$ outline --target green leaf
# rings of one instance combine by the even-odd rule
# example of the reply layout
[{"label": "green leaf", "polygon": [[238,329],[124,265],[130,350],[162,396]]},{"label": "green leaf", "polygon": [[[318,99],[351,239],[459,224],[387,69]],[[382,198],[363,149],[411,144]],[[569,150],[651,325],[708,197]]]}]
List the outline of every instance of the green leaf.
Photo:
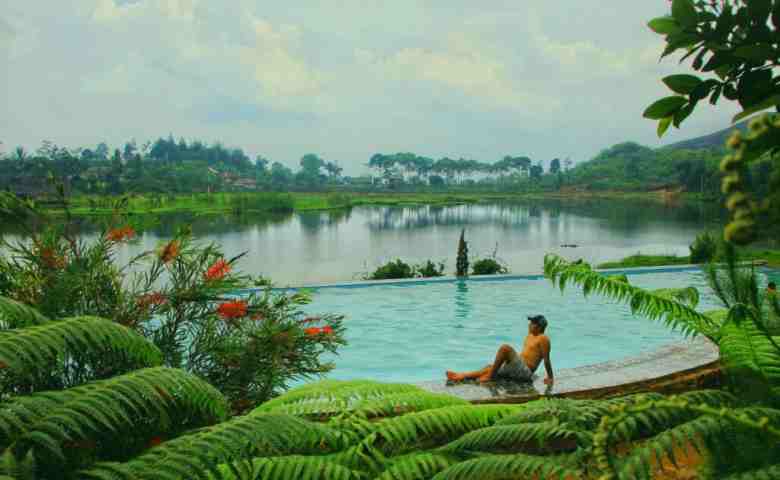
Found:
[{"label": "green leaf", "polygon": [[642,116],[649,119],[660,120],[672,115],[684,105],[687,103],[687,98],[680,96],[670,96],[659,100],[652,104],[644,112]]},{"label": "green leaf", "polygon": [[676,128],[679,128],[680,124],[692,113],[695,107],[695,103],[689,103],[676,112],[673,119],[673,123]]},{"label": "green leaf", "polygon": [[702,81],[698,76],[683,74],[679,74],[677,75],[671,75],[666,77],[662,80],[670,89],[676,93],[686,95],[690,94],[696,87],[702,83]]},{"label": "green leaf", "polygon": [[659,138],[662,138],[663,136],[666,132],[671,124],[673,118],[674,117],[670,116],[664,118],[660,120],[658,125],[657,132]]},{"label": "green leaf", "polygon": [[672,16],[684,27],[694,27],[698,22],[698,16],[696,9],[692,0],[673,0],[672,7]]},{"label": "green leaf", "polygon": [[667,16],[663,17],[659,17],[652,20],[648,23],[649,28],[655,32],[659,34],[666,35],[681,33],[682,30],[678,22],[672,17]]},{"label": "green leaf", "polygon": [[732,122],[734,123],[738,122],[747,117],[761,111],[780,105],[780,94],[771,97],[763,102],[762,102],[747,109],[733,117]]},{"label": "green leaf", "polygon": [[767,21],[772,9],[772,0],[751,0],[746,2],[748,13],[753,20],[758,23],[764,23]]},{"label": "green leaf", "polygon": [[734,55],[740,58],[758,62],[766,62],[778,57],[780,53],[776,52],[772,46],[767,44],[756,44],[754,45],[747,45],[739,47],[734,50]]}]

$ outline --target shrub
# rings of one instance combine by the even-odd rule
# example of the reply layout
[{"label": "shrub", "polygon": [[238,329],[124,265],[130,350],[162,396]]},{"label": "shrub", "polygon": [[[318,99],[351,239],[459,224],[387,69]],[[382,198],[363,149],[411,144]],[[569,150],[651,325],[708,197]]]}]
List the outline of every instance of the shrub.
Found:
[{"label": "shrub", "polygon": [[426,262],[419,264],[415,266],[416,276],[425,278],[430,277],[440,277],[444,275],[445,266],[444,262],[435,263],[431,260],[427,260]]},{"label": "shrub", "polygon": [[705,232],[698,235],[694,241],[689,247],[690,253],[690,261],[695,264],[702,263],[706,263],[712,260],[716,257],[719,242],[715,235],[709,232]]},{"label": "shrub", "polygon": [[63,225],[51,224],[41,232],[32,231],[30,242],[8,242],[0,238],[0,248],[9,254],[3,262],[2,293],[17,301],[37,308],[47,318],[96,316],[110,319],[143,335],[160,349],[164,365],[188,370],[206,379],[227,395],[234,409],[239,411],[269,398],[285,388],[291,380],[321,375],[334,366],[319,359],[323,352],[334,352],[344,341],[341,315],[305,316],[300,307],[310,300],[306,294],[273,293],[269,288],[238,299],[233,292],[252,285],[251,278],[235,270],[240,256],[226,259],[217,244],[199,245],[186,230],[155,249],[144,252],[121,267],[114,262],[118,245],[134,240],[135,231],[118,212],[96,240],[89,242],[80,237],[70,221]]},{"label": "shrub", "polygon": [[415,270],[413,266],[404,262],[400,259],[389,262],[377,268],[374,272],[363,277],[364,281],[365,280],[403,279],[415,277]]},{"label": "shrub", "polygon": [[475,261],[472,266],[472,275],[484,275],[505,274],[509,272],[508,268],[497,260],[493,258],[486,258]]},{"label": "shrub", "polygon": [[465,240],[465,228],[461,233],[459,240],[456,261],[456,276],[460,277],[464,277],[468,275],[469,260],[468,259],[468,248],[467,243]]}]

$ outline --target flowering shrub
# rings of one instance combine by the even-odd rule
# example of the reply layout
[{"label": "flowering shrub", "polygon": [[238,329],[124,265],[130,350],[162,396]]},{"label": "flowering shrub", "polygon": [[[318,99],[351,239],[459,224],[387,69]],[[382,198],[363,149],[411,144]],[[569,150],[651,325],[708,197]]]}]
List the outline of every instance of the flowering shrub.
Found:
[{"label": "flowering shrub", "polygon": [[[299,308],[310,300],[305,293],[290,295],[274,292],[269,288],[242,298],[235,298],[234,291],[251,285],[251,278],[236,271],[235,264],[241,256],[226,258],[216,244],[200,245],[185,230],[158,247],[142,253],[122,267],[114,262],[117,248],[124,242],[133,242],[140,227],[128,224],[118,213],[96,239],[89,242],[79,235],[75,222],[54,223],[39,232],[31,225],[29,239],[12,243],[0,238],[0,249],[9,253],[0,257],[0,294],[32,306],[49,318],[92,315],[108,318],[136,330],[154,343],[162,352],[165,365],[190,371],[206,379],[226,395],[236,411],[241,411],[267,399],[285,388],[291,380],[321,375],[334,367],[319,360],[325,351],[334,353],[344,342],[340,316],[306,317]],[[318,329],[318,335],[308,334],[312,329]]]}]

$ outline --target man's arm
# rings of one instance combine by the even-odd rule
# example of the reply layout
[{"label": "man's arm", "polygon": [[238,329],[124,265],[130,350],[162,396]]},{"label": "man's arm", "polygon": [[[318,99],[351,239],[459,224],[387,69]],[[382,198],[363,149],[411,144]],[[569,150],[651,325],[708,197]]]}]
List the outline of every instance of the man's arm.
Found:
[{"label": "man's arm", "polygon": [[550,385],[554,382],[554,377],[550,357],[551,345],[549,339],[545,337],[541,344],[542,351],[544,363],[545,368],[547,376],[544,381],[545,384]]}]

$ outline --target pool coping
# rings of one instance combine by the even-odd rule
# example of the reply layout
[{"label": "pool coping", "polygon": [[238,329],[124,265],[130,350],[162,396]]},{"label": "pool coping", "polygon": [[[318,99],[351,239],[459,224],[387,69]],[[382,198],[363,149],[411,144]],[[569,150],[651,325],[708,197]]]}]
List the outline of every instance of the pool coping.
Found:
[{"label": "pool coping", "polygon": [[[403,279],[375,280],[359,280],[347,282],[323,283],[317,283],[294,286],[272,287],[272,290],[279,291],[337,288],[362,288],[376,286],[398,286],[437,283],[453,283],[461,281],[471,281],[478,282],[491,281],[536,280],[545,279],[545,274],[529,274],[517,275],[511,274],[479,275],[469,276],[465,278],[450,276]],[[644,267],[616,268],[606,269],[593,269],[597,272],[616,274],[636,274],[683,271],[701,270],[701,265],[693,264],[675,265]],[[253,288],[237,289],[241,293],[246,293],[265,290],[265,286]]]},{"label": "pool coping", "polygon": [[690,381],[691,377],[717,377],[719,370],[719,351],[716,345],[705,337],[701,336],[692,339],[672,343],[649,352],[616,360],[555,371],[555,381],[552,387],[543,384],[544,370],[541,365],[532,383],[492,382],[483,385],[473,382],[449,384],[444,380],[414,383],[429,392],[453,395],[476,404],[489,403],[522,403],[544,396],[586,398],[594,398],[645,391],[657,391],[659,386],[669,389],[675,381]]}]

